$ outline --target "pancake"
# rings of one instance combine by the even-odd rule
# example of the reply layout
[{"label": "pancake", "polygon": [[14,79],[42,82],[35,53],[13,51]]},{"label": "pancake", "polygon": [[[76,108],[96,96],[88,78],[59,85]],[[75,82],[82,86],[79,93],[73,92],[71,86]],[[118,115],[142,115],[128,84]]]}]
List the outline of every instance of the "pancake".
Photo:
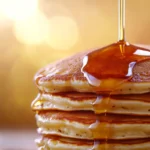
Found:
[{"label": "pancake", "polygon": [[72,112],[50,111],[44,111],[36,114],[36,118],[38,127],[39,127],[38,132],[41,134],[59,135],[60,136],[73,138],[84,139],[129,139],[146,138],[150,138],[150,118],[145,116],[139,117],[140,116],[114,115],[107,114],[106,116],[104,115],[95,115],[94,113],[85,111],[87,112],[82,111],[78,112]]},{"label": "pancake", "polygon": [[[119,56],[115,48],[108,53],[104,49],[97,59],[94,58],[98,56],[96,51],[88,57],[91,51],[79,53],[70,57],[51,64],[41,69],[35,76],[34,80],[39,90],[39,94],[32,103],[32,109],[36,111],[36,119],[38,127],[38,133],[44,137],[36,142],[40,150],[44,149],[59,150],[104,150],[150,150],[150,93],[150,63],[149,50],[142,49],[132,46],[131,50],[124,52],[119,50]],[[95,63],[89,63],[92,57]],[[98,66],[96,60],[100,60]],[[123,62],[118,65],[118,62]],[[117,68],[117,66],[122,66]],[[107,54],[103,55],[106,52]]]},{"label": "pancake", "polygon": [[[108,113],[119,114],[141,115],[149,115],[150,117],[150,94],[128,95],[115,95],[110,97],[101,95],[97,96],[96,94],[88,93],[77,93],[73,92],[75,93],[59,93],[55,94],[47,93],[42,93],[38,94],[34,101],[32,102],[32,106],[33,110],[54,110],[73,111],[79,111],[84,110],[93,111],[98,114],[103,113],[107,110]],[[107,104],[109,100],[109,107]]]},{"label": "pancake", "polygon": [[108,141],[108,143],[104,143],[103,141],[99,141],[93,142],[95,141],[82,140],[78,140],[65,138],[52,136],[47,136],[49,137],[43,137],[39,139],[36,140],[36,143],[39,149],[40,150],[44,149],[57,150],[149,150],[150,148],[150,139],[130,140],[124,141]]},{"label": "pancake", "polygon": [[149,59],[138,63],[133,67],[133,73],[132,78],[125,80],[127,79],[113,78],[101,79],[101,83],[99,87],[93,86],[91,86],[81,71],[81,70],[83,63],[83,58],[89,51],[87,52],[83,52],[70,57],[51,64],[40,70],[35,76],[35,80],[36,84],[40,91],[48,92],[53,93],[70,91],[85,92],[103,93],[120,94],[133,94],[146,93],[150,91],[150,61]]}]

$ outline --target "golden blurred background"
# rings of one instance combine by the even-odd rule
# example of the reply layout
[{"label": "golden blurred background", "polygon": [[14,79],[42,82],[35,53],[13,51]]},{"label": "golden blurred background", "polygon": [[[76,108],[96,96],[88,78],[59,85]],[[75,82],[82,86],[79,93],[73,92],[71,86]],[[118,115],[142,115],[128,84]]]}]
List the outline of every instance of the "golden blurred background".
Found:
[{"label": "golden blurred background", "polygon": [[[14,128],[35,127],[34,113],[32,111],[30,107],[31,102],[35,97],[37,93],[37,90],[33,82],[33,77],[37,70],[49,63],[53,62],[55,60],[66,57],[77,52],[87,49],[99,47],[117,41],[118,32],[117,29],[118,25],[117,16],[118,6],[117,4],[118,0],[0,0],[0,86],[0,97],[1,101],[0,106],[0,128],[9,127]],[[150,0],[126,0],[126,36],[128,41],[132,43],[145,44],[150,44]]]}]

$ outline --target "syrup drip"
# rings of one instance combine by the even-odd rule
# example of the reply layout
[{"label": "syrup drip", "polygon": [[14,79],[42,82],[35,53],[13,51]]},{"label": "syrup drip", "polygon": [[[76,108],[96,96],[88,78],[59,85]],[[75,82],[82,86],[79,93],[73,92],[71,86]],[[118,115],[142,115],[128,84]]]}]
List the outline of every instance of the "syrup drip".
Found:
[{"label": "syrup drip", "polygon": [[95,113],[96,114],[107,113],[107,111],[111,109],[111,106],[109,105],[110,97],[106,96],[98,95],[96,99],[93,103],[92,106],[93,104],[93,109]]},{"label": "syrup drip", "polygon": [[[116,43],[114,43],[105,47],[92,52],[91,52],[83,58],[83,66],[81,70],[84,74],[84,75],[87,79],[90,85],[94,86],[100,89],[99,91],[103,90],[102,89],[101,87],[105,87],[105,83],[106,84],[103,79],[107,79],[105,81],[111,79],[115,79],[116,77],[117,81],[113,85],[113,89],[107,94],[108,98],[101,97],[100,94],[97,98],[97,99],[93,105],[93,108],[96,113],[103,113],[105,118],[110,123],[101,123],[101,121],[98,116],[96,122],[90,125],[89,128],[93,133],[93,136],[95,140],[94,145],[92,149],[93,150],[97,149],[97,145],[98,145],[96,141],[97,137],[104,137],[105,142],[104,146],[101,150],[108,150],[109,148],[107,142],[109,139],[112,133],[111,129],[108,124],[111,124],[111,120],[108,120],[107,113],[110,107],[111,101],[110,97],[111,97],[113,91],[124,83],[124,81],[128,81],[132,80],[133,74],[133,69],[136,64],[140,62],[149,59],[150,61],[150,50],[143,48],[135,46],[126,42],[125,39],[125,33],[124,35],[125,29],[125,0],[118,0],[119,8],[119,41]],[[101,129],[103,132],[99,133],[97,129]]]},{"label": "syrup drip", "polygon": [[[107,96],[104,96],[98,95],[96,100],[93,104],[93,109],[95,113],[103,113],[105,117],[106,120],[110,118],[107,118],[107,114],[111,107],[111,100],[112,92],[120,86],[127,80],[129,81],[132,79],[133,75],[133,69],[136,64],[140,62],[145,60],[150,59],[150,50],[132,45],[124,41],[119,41],[101,49],[92,52],[83,58],[83,64],[82,71],[90,84],[93,86],[97,87],[100,89],[106,84],[104,80],[102,79],[107,79],[114,78],[119,79],[114,85],[113,83],[113,88]],[[101,138],[103,137],[105,139],[105,143],[103,148],[101,149],[105,150],[109,149],[109,144],[107,144],[108,139],[111,137],[112,132],[108,124],[112,124],[110,120],[109,123],[101,123],[101,122],[98,117],[96,121],[96,122],[90,125],[89,128],[92,131],[94,139]],[[96,149],[97,145],[98,145],[96,141],[92,149]],[[100,130],[105,132],[97,132],[100,131]]]}]

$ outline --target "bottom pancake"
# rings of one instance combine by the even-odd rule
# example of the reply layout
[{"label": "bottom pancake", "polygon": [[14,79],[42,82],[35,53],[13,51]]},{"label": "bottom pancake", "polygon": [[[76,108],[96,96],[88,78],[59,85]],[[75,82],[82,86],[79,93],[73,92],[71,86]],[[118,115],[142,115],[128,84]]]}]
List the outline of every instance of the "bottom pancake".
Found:
[{"label": "bottom pancake", "polygon": [[108,141],[107,143],[103,141],[98,141],[98,140],[94,142],[95,141],[85,140],[81,140],[65,138],[53,136],[49,136],[45,137],[44,136],[40,139],[37,139],[36,142],[37,145],[39,150],[150,150],[150,139],[132,140],[119,141],[119,140]]},{"label": "bottom pancake", "polygon": [[106,139],[106,137],[109,139],[129,139],[146,138],[150,138],[150,119],[148,115],[148,117],[142,116],[137,116],[115,115],[110,115],[110,114],[106,116],[104,115],[97,115],[93,114],[95,113],[82,111],[78,112],[73,112],[51,111],[44,111],[36,114],[36,116],[37,124],[39,128],[38,130],[40,134],[58,135],[60,136],[73,138],[84,139]]}]

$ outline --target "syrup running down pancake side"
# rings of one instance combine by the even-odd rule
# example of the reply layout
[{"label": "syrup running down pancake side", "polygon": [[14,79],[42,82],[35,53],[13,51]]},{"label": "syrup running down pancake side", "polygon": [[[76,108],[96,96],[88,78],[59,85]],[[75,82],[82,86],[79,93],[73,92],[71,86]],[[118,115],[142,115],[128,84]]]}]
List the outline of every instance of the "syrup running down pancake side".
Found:
[{"label": "syrup running down pancake side", "polygon": [[[101,110],[104,114],[106,120],[110,118],[107,117],[107,112],[109,111],[110,105],[110,97],[112,93],[126,81],[130,81],[134,82],[134,80],[139,82],[144,80],[145,83],[146,81],[145,79],[141,79],[141,76],[139,75],[140,71],[136,74],[135,72],[134,74],[134,79],[133,76],[134,67],[139,63],[150,60],[150,50],[132,45],[124,41],[119,41],[103,48],[89,53],[83,59],[83,66],[81,70],[91,86],[94,86],[99,88],[103,87],[105,83],[103,79],[108,79],[115,78],[120,79],[118,83],[118,79],[114,84],[113,82],[113,89],[108,94],[108,98],[106,99],[101,98],[101,96],[97,96],[97,102],[94,104],[99,103],[101,103],[102,108]],[[91,124],[89,128],[93,131],[95,136],[95,140],[97,136],[99,134],[96,129],[101,128],[103,128],[103,131],[102,136],[105,137],[105,141],[104,148],[102,149],[107,150],[108,146],[107,141],[108,141],[111,130],[110,126],[107,124],[101,124],[101,123],[98,117],[95,123]],[[93,149],[96,149],[99,143],[95,142]],[[147,71],[144,75],[145,76],[149,76],[150,72]]]}]

